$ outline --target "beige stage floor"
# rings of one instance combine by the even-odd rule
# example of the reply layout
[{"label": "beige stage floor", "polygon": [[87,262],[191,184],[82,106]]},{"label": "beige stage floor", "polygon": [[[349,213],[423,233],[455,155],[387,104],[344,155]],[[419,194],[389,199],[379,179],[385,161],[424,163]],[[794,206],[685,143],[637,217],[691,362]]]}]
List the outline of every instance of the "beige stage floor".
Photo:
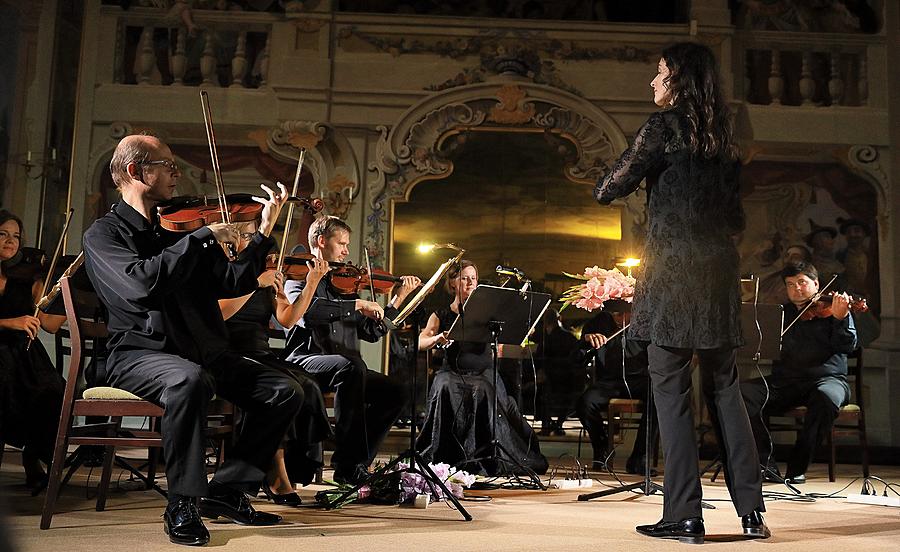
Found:
[{"label": "beige stage floor", "polygon": [[[271,528],[247,528],[228,523],[208,522],[212,537],[209,547],[221,550],[368,552],[440,551],[513,551],[676,550],[688,545],[645,538],[633,532],[636,524],[656,522],[661,512],[661,497],[625,493],[589,502],[577,502],[578,491],[535,491],[507,490],[487,492],[494,498],[489,502],[464,502],[475,521],[464,522],[458,513],[440,502],[424,510],[393,506],[355,505],[331,512],[305,506],[297,509],[272,506],[258,500],[257,507],[283,514],[285,523]],[[5,522],[16,551],[135,552],[180,549],[169,543],[162,529],[163,498],[153,492],[115,490],[104,513],[94,511],[94,486],[88,487],[85,470],[64,491],[50,531],[38,530],[42,497],[32,499],[25,491],[17,453],[8,451],[0,475],[0,486],[8,513]],[[745,541],[722,482],[704,482],[704,495],[716,508],[705,512],[708,546],[719,548],[782,550],[794,552],[831,550],[876,552],[900,550],[900,509],[847,503],[842,498],[822,498],[809,502],[767,500],[767,520],[774,536],[766,541]],[[815,465],[803,493],[837,493],[859,473],[858,466],[840,466],[838,482],[829,483],[823,465]],[[900,482],[900,467],[873,467],[872,473],[892,482]],[[318,487],[310,486],[299,491],[305,502],[310,502]],[[862,482],[857,480],[844,491],[858,493]],[[785,491],[783,486],[767,485],[766,491]],[[598,477],[608,485],[616,482],[606,474]],[[94,471],[90,482],[95,485],[99,473]],[[597,481],[592,491],[602,487]]]}]

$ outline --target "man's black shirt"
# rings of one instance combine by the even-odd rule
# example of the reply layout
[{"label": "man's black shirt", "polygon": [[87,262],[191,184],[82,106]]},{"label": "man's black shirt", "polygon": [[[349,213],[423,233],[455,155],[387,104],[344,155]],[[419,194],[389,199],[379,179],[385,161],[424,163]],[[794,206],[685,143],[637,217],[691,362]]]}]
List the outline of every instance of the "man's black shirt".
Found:
[{"label": "man's black shirt", "polygon": [[[287,360],[294,362],[303,357],[312,354],[338,354],[350,357],[361,357],[359,339],[376,343],[386,332],[385,326],[365,316],[355,309],[356,296],[341,296],[334,291],[328,282],[324,277],[318,284],[313,300],[301,320],[292,328],[288,329],[285,350]],[[289,280],[285,286],[285,293],[292,303],[297,300],[305,285],[304,281]],[[389,306],[384,309],[385,316],[394,319],[398,313],[398,309]]]},{"label": "man's black shirt", "polygon": [[199,364],[208,364],[228,348],[228,336],[217,299],[242,296],[257,288],[257,277],[264,266],[265,256],[275,241],[257,232],[236,261],[229,262],[209,229],[205,227],[188,234],[170,232],[160,227],[157,220],[149,221],[124,201],[120,201],[105,215],[93,223],[84,236],[85,266],[91,282],[108,311],[109,363],[113,366],[117,353],[132,350],[151,350],[179,355]]}]

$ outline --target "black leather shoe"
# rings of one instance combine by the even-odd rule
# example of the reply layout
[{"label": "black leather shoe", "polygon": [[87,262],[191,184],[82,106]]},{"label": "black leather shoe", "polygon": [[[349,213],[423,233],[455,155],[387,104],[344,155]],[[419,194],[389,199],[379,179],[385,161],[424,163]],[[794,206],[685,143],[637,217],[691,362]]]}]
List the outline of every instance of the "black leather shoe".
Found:
[{"label": "black leather shoe", "polygon": [[756,538],[763,539],[771,537],[771,533],[764,521],[762,514],[758,509],[746,515],[741,518],[744,535],[750,538]]},{"label": "black leather shoe", "polygon": [[806,483],[806,479],[805,474],[797,474],[799,475],[789,476],[791,475],[786,476],[785,481],[792,484],[797,485]]},{"label": "black leather shoe", "polygon": [[677,522],[670,522],[660,521],[652,525],[644,525],[636,527],[636,531],[643,535],[658,538],[676,539],[683,543],[696,544],[703,544],[705,535],[705,531],[702,518],[697,517],[695,518],[690,518]]},{"label": "black leather shoe", "polygon": [[277,494],[272,491],[266,479],[264,477],[261,487],[266,498],[277,505],[285,505],[295,507],[300,506],[302,503],[301,499],[296,492],[281,494]]},{"label": "black leather shoe", "polygon": [[346,484],[354,486],[364,483],[370,475],[365,465],[357,464],[350,468],[335,467],[333,478],[334,481],[339,484]]},{"label": "black leather shoe", "polygon": [[278,524],[282,521],[282,517],[278,515],[254,510],[246,495],[239,491],[232,490],[226,494],[220,494],[216,496],[204,497],[200,499],[199,510],[203,517],[215,519],[223,517],[242,525],[265,526]]},{"label": "black leather shoe", "polygon": [[172,543],[184,545],[201,546],[209,543],[209,533],[203,523],[193,499],[188,496],[167,507],[163,515],[165,532]]}]

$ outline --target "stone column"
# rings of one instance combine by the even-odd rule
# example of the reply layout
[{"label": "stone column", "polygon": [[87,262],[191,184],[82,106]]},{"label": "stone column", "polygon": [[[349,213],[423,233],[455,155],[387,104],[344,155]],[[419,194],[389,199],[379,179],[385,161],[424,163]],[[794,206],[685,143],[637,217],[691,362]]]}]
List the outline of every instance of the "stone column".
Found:
[{"label": "stone column", "polygon": [[888,185],[886,191],[886,208],[885,235],[880,244],[880,252],[882,299],[882,335],[871,347],[881,353],[883,364],[887,369],[887,391],[891,437],[890,446],[900,446],[900,401],[896,401],[900,394],[900,302],[897,295],[900,290],[900,277],[897,272],[900,267],[900,225],[897,221],[897,214],[900,209],[900,155],[896,150],[900,143],[900,72],[890,69],[900,62],[900,5],[896,2],[886,2],[884,27],[886,35],[887,94],[890,144],[882,164],[888,176]]}]

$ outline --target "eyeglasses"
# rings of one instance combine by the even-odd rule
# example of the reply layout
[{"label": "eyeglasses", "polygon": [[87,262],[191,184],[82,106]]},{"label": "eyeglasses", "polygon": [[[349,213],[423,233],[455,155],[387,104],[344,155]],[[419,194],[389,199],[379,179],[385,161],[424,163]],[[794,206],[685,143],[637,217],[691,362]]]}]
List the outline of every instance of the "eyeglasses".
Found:
[{"label": "eyeglasses", "polygon": [[241,232],[239,233],[240,239],[247,241],[250,241],[256,233],[256,231],[252,232]]},{"label": "eyeglasses", "polygon": [[181,173],[181,169],[173,160],[164,159],[160,160],[146,161],[139,163],[144,166],[155,165],[160,165],[170,170],[174,174]]},{"label": "eyeglasses", "polygon": [[15,241],[20,241],[20,236],[17,234],[11,234],[5,231],[1,230],[0,231],[0,241],[4,241],[10,239],[17,240]]}]

